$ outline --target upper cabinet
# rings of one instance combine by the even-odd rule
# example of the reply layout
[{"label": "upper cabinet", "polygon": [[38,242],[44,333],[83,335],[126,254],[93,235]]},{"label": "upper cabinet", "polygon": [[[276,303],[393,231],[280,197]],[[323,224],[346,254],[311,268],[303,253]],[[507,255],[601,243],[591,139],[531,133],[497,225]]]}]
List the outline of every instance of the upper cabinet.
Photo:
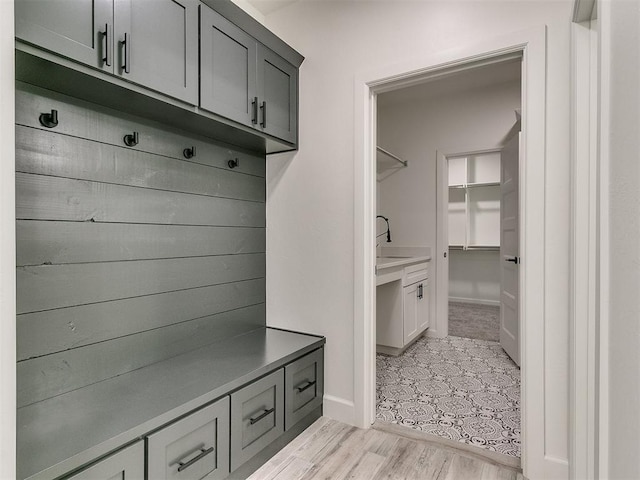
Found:
[{"label": "upper cabinet", "polygon": [[38,1],[30,0],[17,0],[15,4],[16,36],[23,40],[87,65],[113,73],[113,0]]},{"label": "upper cabinet", "polygon": [[[15,0],[17,47],[38,58],[43,58],[66,69],[90,74],[75,78],[69,75],[49,75],[47,67],[19,68],[19,79],[97,103],[124,109],[129,113],[151,115],[155,121],[168,119],[180,127],[255,150],[257,142],[263,142],[265,153],[290,150],[297,147],[298,115],[298,66],[304,58],[228,0],[129,0]],[[136,92],[136,102],[126,91],[119,102],[117,90],[86,83],[95,78]],[[139,99],[140,95],[166,103],[153,105]],[[18,57],[18,67],[25,57]]]},{"label": "upper cabinet", "polygon": [[198,98],[198,0],[95,0],[51,1],[17,0],[16,5],[16,35],[23,40],[89,66],[120,76],[127,80],[195,105]]},{"label": "upper cabinet", "polygon": [[115,72],[128,80],[158,91],[191,104],[197,104],[198,92],[198,0],[115,0],[114,17],[114,46],[117,50]]},{"label": "upper cabinet", "polygon": [[259,126],[264,132],[292,143],[296,143],[297,132],[298,72],[295,67],[270,50],[261,45],[258,49],[257,93],[259,104]]},{"label": "upper cabinet", "polygon": [[201,55],[201,89],[200,104],[202,108],[291,143],[296,143],[297,132],[298,72],[296,67],[263,45],[232,23],[205,5],[200,5]]}]

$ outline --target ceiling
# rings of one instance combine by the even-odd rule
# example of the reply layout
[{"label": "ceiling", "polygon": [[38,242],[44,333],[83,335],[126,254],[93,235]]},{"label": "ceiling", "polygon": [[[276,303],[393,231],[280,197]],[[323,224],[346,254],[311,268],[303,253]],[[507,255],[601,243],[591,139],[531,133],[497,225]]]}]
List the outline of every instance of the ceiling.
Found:
[{"label": "ceiling", "polygon": [[448,94],[476,89],[499,84],[517,81],[521,80],[521,64],[519,60],[506,62],[480,67],[457,73],[436,78],[417,85],[381,94],[378,97],[378,106],[383,108],[392,105],[443,96]]},{"label": "ceiling", "polygon": [[247,0],[249,3],[264,15],[267,15],[275,11],[285,7],[294,3],[299,0]]}]

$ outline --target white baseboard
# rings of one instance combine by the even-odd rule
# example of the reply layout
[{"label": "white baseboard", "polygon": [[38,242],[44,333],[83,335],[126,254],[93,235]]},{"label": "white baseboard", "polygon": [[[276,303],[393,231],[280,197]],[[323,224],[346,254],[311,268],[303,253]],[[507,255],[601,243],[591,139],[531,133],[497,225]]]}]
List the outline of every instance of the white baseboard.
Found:
[{"label": "white baseboard", "polygon": [[351,425],[355,425],[355,407],[353,401],[346,400],[335,396],[325,394],[323,398],[323,416],[346,423]]},{"label": "white baseboard", "polygon": [[451,297],[450,295],[449,300],[450,302],[454,302],[465,303],[485,305],[494,306],[500,306],[500,301],[496,300],[491,300],[479,299],[459,297]]}]

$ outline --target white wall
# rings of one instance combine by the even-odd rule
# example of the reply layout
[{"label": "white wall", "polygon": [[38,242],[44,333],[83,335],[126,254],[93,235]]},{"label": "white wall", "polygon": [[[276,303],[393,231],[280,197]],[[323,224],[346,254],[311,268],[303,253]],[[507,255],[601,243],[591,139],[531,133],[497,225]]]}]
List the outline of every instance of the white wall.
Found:
[{"label": "white wall", "polygon": [[[516,80],[435,96],[425,93],[421,98],[388,105],[380,99],[378,111],[378,144],[409,162],[407,166],[377,184],[380,195],[379,213],[389,217],[392,227],[392,244],[436,246],[436,223],[437,207],[436,174],[437,152],[460,153],[500,147],[516,121],[515,110],[521,107],[520,81]],[[450,297],[499,303],[500,295],[499,252],[450,252]]]},{"label": "white wall", "polygon": [[449,300],[454,301],[460,301],[492,305],[500,305],[500,258],[499,251],[472,251],[450,250],[449,255]]},{"label": "white wall", "polygon": [[354,76],[381,66],[407,62],[444,49],[473,44],[484,38],[548,24],[547,58],[547,148],[545,160],[548,170],[545,186],[545,248],[545,318],[534,319],[545,333],[545,375],[544,379],[545,407],[543,448],[536,453],[549,469],[537,478],[565,478],[567,461],[569,239],[570,173],[569,136],[570,1],[488,1],[476,2],[450,0],[441,2],[390,2],[302,1],[265,17],[267,26],[307,57],[300,71],[300,147],[298,153],[268,158],[267,237],[267,321],[271,325],[320,333],[327,337],[326,364],[326,415],[349,422],[354,422],[354,319]]},{"label": "white wall", "polygon": [[608,213],[609,229],[608,233],[610,278],[608,285],[603,286],[609,294],[608,331],[609,369],[608,373],[609,391],[609,471],[608,479],[640,479],[640,452],[638,436],[640,429],[640,310],[640,72],[640,2],[634,0],[603,1],[599,6],[598,19],[602,29],[602,34],[608,41],[602,53],[603,69],[610,74],[610,83],[603,93],[606,97],[603,102],[611,107],[603,115],[609,117],[610,139],[604,139],[609,158],[609,180]]},{"label": "white wall", "polygon": [[15,418],[16,399],[15,368],[16,357],[15,340],[15,252],[14,147],[15,143],[14,124],[14,35],[13,0],[0,0],[0,106],[0,160],[0,223],[3,227],[0,231],[0,320],[2,331],[0,335],[0,378],[2,385],[0,392],[0,462],[1,467],[0,478],[15,478],[15,433],[16,429]]}]

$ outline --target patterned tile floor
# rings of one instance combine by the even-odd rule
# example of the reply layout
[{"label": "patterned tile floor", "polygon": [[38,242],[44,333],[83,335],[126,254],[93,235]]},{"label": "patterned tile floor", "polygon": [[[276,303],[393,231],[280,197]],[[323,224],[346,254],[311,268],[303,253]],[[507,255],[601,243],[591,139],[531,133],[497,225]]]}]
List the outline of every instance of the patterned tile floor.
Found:
[{"label": "patterned tile floor", "polygon": [[520,370],[504,352],[498,342],[464,338],[450,336],[442,339],[423,337],[398,357],[377,354],[377,420],[407,426],[420,431],[520,458]]}]

